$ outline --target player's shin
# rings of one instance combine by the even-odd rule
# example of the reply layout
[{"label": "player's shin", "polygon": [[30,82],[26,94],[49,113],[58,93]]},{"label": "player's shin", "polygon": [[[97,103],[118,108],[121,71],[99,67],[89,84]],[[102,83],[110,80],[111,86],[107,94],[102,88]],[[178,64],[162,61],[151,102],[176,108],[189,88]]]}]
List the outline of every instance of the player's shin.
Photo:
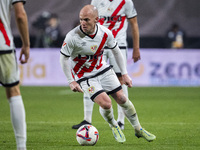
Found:
[{"label": "player's shin", "polygon": [[84,120],[85,120],[90,123],[92,123],[92,115],[94,102],[85,94],[84,95],[84,101],[83,99],[84,103]]},{"label": "player's shin", "polygon": [[[125,117],[124,112],[121,106],[118,104],[118,117],[117,122],[121,122],[124,126],[125,122]],[[122,86],[123,92],[128,98],[128,91],[127,86],[123,84]]]},{"label": "player's shin", "polygon": [[104,109],[101,107],[99,107],[100,114],[101,114],[105,121],[109,123],[109,125],[113,127],[117,126],[117,123],[115,119],[114,120],[113,108],[112,107],[109,109]]},{"label": "player's shin", "polygon": [[9,99],[10,107],[10,111],[11,119],[13,126],[15,134],[17,146],[19,150],[19,148],[24,148],[25,150],[26,146],[26,129],[25,112],[24,105],[22,99],[22,97],[20,96],[14,96],[10,98]]},{"label": "player's shin", "polygon": [[134,128],[135,130],[139,131],[141,127],[141,125],[140,125],[138,117],[134,106],[130,100],[127,100],[124,104],[120,104],[120,105],[122,108],[126,116],[131,124]]}]

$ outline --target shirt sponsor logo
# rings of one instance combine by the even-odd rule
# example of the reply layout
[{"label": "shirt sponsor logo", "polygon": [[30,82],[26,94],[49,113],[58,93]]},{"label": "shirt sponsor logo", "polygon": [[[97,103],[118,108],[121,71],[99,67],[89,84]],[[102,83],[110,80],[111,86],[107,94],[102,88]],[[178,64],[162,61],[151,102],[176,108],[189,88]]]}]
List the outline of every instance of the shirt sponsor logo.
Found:
[{"label": "shirt sponsor logo", "polygon": [[100,20],[103,21],[110,21],[115,22],[122,21],[122,16],[120,15],[116,15],[118,16],[100,16]]}]

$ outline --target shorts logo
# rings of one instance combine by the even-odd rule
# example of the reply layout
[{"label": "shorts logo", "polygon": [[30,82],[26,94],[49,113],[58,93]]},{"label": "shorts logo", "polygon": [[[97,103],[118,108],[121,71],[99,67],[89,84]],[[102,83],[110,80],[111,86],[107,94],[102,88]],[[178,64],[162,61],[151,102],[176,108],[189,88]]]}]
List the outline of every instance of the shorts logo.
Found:
[{"label": "shorts logo", "polygon": [[97,45],[94,45],[90,47],[91,51],[94,52],[97,50]]},{"label": "shorts logo", "polygon": [[88,88],[88,92],[92,94],[93,92],[94,94],[95,89],[95,88],[96,87],[92,86]]}]

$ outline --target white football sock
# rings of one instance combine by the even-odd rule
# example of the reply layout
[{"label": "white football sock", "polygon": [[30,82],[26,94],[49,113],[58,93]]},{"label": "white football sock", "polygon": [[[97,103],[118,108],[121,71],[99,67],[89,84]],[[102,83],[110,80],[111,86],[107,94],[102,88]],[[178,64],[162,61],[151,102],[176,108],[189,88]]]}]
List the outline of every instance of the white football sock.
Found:
[{"label": "white football sock", "polygon": [[126,116],[131,124],[134,128],[134,129],[139,131],[141,129],[141,125],[140,125],[138,117],[136,113],[135,107],[134,106],[130,100],[127,100],[124,104],[120,104],[120,105],[123,109]]},{"label": "white football sock", "polygon": [[84,105],[84,120],[85,120],[90,123],[92,123],[92,115],[94,103],[85,93],[84,96],[84,100],[83,98],[84,103],[83,101]]},{"label": "white football sock", "polygon": [[26,128],[25,111],[23,101],[22,102],[22,98],[19,94],[19,96],[14,96],[10,98],[9,97],[10,110],[10,114],[12,123],[14,130],[17,146],[18,149],[26,149]]},{"label": "white football sock", "polygon": [[[118,117],[117,122],[119,122],[119,121],[123,124],[125,124],[125,115],[123,110],[121,106],[119,104],[117,105],[118,109]],[[128,96],[128,90],[127,86],[123,84],[122,86],[123,92],[126,96],[127,98]]]},{"label": "white football sock", "polygon": [[113,127],[117,126],[117,122],[114,118],[113,110],[112,106],[110,109],[104,109],[101,107],[99,107],[100,114],[101,114],[105,121],[109,123],[109,125],[113,126]]}]

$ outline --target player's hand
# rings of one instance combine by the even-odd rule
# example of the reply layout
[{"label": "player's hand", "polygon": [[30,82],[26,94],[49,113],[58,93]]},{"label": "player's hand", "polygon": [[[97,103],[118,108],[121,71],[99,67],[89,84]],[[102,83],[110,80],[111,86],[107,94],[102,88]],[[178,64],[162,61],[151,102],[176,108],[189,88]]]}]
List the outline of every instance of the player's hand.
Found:
[{"label": "player's hand", "polygon": [[24,47],[24,45],[21,49],[20,55],[19,59],[21,64],[24,64],[28,62],[29,56],[30,47]]},{"label": "player's hand", "polygon": [[70,86],[71,90],[74,92],[79,92],[83,93],[83,92],[79,84],[75,81],[74,81],[72,82],[71,82],[69,86]]},{"label": "player's hand", "polygon": [[140,54],[139,48],[138,50],[133,50],[133,53],[132,58],[134,62],[134,63],[141,59]]},{"label": "player's hand", "polygon": [[129,74],[126,74],[122,75],[122,76],[124,84],[128,86],[128,87],[132,87],[132,79],[127,75]]}]

